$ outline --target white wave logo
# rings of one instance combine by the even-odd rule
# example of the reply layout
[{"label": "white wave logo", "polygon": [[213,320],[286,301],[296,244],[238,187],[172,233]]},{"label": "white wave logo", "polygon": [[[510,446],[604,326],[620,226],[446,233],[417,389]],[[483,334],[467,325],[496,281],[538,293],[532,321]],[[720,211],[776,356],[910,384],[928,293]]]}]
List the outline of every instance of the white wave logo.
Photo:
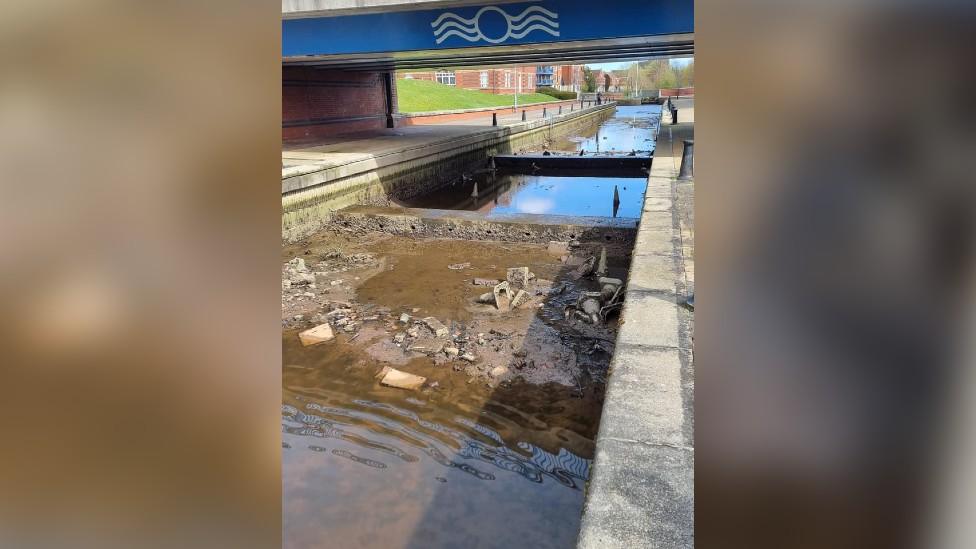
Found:
[{"label": "white wave logo", "polygon": [[[431,23],[437,45],[453,35],[471,42],[482,40],[495,45],[511,38],[522,38],[536,30],[544,32],[556,37],[560,35],[559,30],[558,15],[539,6],[530,6],[519,15],[511,16],[497,6],[488,6],[481,8],[472,19],[465,19],[454,13],[444,13]],[[480,26],[480,19],[484,13],[496,12],[504,18],[507,24],[506,32],[503,36],[495,38],[485,36]]]}]

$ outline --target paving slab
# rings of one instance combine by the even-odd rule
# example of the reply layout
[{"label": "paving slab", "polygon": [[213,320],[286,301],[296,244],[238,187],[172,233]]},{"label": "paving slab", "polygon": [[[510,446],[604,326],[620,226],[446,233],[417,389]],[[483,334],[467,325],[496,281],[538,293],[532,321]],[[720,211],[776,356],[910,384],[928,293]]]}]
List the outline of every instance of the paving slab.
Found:
[{"label": "paving slab", "polygon": [[602,438],[597,445],[594,471],[586,501],[578,546],[597,549],[673,548],[690,548],[694,546],[693,515],[694,510],[693,473],[694,463],[693,450]]}]

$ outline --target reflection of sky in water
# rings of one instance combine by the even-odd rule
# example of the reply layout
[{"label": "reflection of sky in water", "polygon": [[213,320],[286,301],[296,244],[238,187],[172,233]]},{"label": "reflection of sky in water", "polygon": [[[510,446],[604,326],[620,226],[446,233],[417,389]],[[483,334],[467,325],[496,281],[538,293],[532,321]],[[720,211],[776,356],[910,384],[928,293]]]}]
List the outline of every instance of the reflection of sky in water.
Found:
[{"label": "reflection of sky in water", "polygon": [[650,151],[654,149],[653,137],[660,120],[661,106],[655,105],[643,105],[641,106],[618,106],[614,116],[601,124],[598,129],[585,130],[581,135],[558,139],[551,148],[552,150],[577,151],[581,149],[591,152],[629,152],[633,150]]},{"label": "reflection of sky in water", "polygon": [[640,213],[646,181],[642,178],[571,177],[511,175],[512,186],[491,210],[489,214],[514,214],[518,213],[535,214],[588,216],[612,216],[614,184],[618,187],[621,202],[617,217],[638,218]]}]

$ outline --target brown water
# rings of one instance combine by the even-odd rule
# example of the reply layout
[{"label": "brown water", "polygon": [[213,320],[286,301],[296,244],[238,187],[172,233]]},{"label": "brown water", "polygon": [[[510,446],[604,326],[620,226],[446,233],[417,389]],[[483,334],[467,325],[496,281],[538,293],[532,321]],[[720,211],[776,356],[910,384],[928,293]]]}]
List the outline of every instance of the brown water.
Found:
[{"label": "brown water", "polygon": [[372,376],[379,365],[349,349],[323,353],[321,349],[301,347],[293,333],[286,333],[283,342],[286,364],[283,374],[283,519],[285,547],[573,547],[577,534],[585,481],[589,476],[596,427],[602,398],[590,390],[580,399],[573,388],[552,384],[541,386],[518,383],[492,390],[470,383],[448,368],[424,364],[424,358],[404,369],[439,380],[439,389],[423,394],[380,386]]}]

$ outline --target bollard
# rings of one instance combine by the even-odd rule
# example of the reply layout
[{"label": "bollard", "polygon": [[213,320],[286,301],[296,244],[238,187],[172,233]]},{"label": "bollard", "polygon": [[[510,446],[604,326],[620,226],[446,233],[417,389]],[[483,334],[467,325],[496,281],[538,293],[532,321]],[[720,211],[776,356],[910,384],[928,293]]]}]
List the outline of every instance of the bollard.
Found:
[{"label": "bollard", "polygon": [[678,179],[681,180],[688,180],[693,178],[694,174],[694,169],[693,165],[694,161],[694,140],[683,140],[683,147],[681,163]]},{"label": "bollard", "polygon": [[547,115],[547,108],[545,107],[543,109],[542,116],[544,119]]},{"label": "bollard", "polygon": [[497,120],[497,113],[492,112],[492,126],[496,126],[498,125]]},{"label": "bollard", "polygon": [[670,113],[671,117],[671,124],[677,124],[678,122],[678,109],[672,106],[671,109]]},{"label": "bollard", "polygon": [[521,119],[522,121],[526,121],[526,110],[523,110],[522,113]]},{"label": "bollard", "polygon": [[575,103],[574,101],[573,103],[571,103],[570,107],[571,107],[570,111],[572,112],[574,111]]},{"label": "bollard", "polygon": [[561,104],[558,108],[558,112],[557,114],[561,115],[562,113],[562,106]]},{"label": "bollard", "polygon": [[479,196],[478,189],[478,185],[477,181],[475,181],[471,197],[477,199]]}]

